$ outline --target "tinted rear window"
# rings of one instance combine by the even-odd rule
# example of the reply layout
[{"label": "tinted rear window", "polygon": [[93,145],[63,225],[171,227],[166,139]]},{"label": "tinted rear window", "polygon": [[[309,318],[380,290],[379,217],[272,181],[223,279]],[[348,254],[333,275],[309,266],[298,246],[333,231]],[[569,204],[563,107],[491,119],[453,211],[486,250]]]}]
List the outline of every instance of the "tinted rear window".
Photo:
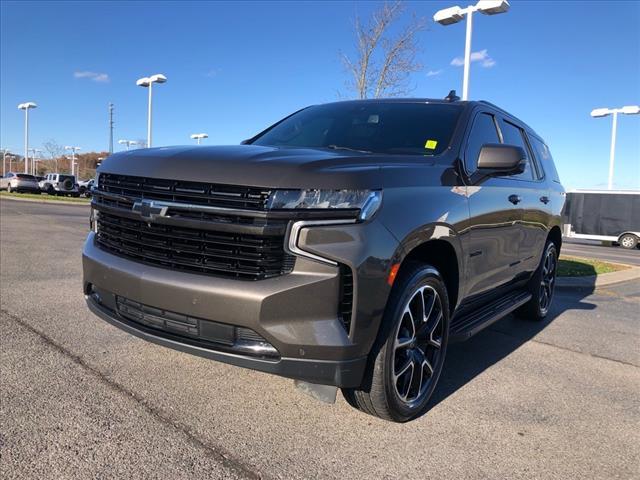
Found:
[{"label": "tinted rear window", "polygon": [[416,103],[392,103],[388,102],[354,103],[346,102],[309,107],[291,116],[255,140],[253,144],[259,145],[324,148],[341,148],[380,153],[395,154],[437,155],[448,147],[462,109],[460,105]]},{"label": "tinted rear window", "polygon": [[33,175],[25,174],[17,174],[17,176],[19,179],[28,180],[34,180],[35,182],[35,178]]},{"label": "tinted rear window", "polygon": [[537,138],[532,136],[529,136],[533,150],[539,164],[541,164],[544,171],[554,182],[561,183],[552,157],[549,149],[546,144],[545,144]]}]

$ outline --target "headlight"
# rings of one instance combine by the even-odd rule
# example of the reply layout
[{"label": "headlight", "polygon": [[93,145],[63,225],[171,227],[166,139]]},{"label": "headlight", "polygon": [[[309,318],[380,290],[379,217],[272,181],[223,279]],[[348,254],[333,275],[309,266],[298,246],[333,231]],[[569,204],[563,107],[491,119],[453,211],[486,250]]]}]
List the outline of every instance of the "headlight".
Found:
[{"label": "headlight", "polygon": [[378,209],[382,200],[382,192],[378,190],[328,190],[311,189],[307,190],[277,190],[270,196],[267,207],[272,210],[309,209],[359,210],[358,219],[365,220],[370,219]]}]

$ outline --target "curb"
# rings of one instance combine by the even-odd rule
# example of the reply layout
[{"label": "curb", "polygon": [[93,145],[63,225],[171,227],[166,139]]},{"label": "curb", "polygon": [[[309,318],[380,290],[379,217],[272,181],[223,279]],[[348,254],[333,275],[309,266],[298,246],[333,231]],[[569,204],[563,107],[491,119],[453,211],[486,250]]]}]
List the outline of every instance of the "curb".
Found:
[{"label": "curb", "polygon": [[556,281],[556,288],[566,289],[597,288],[611,285],[628,281],[640,279],[640,267],[631,267],[627,269],[615,272],[607,273],[595,276],[573,277],[558,277]]},{"label": "curb", "polygon": [[41,200],[29,198],[18,198],[5,196],[0,196],[0,200],[4,200],[20,202],[24,202],[42,204],[46,204],[63,205],[79,207],[86,207],[90,206],[90,201],[85,203],[81,202],[71,202],[60,200]]}]

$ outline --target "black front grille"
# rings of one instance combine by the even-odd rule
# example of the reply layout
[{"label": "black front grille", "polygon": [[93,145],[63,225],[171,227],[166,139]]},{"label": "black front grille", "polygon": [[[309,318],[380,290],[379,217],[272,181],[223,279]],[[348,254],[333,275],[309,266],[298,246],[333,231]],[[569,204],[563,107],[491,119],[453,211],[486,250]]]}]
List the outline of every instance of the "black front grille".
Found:
[{"label": "black front grille", "polygon": [[223,208],[233,208],[257,211],[264,211],[271,191],[265,188],[214,184],[202,182],[160,179],[105,173],[101,173],[98,182],[98,190],[116,195],[141,199],[149,199],[218,207]]},{"label": "black front grille", "polygon": [[100,211],[98,218],[98,226],[97,241],[100,247],[110,252],[156,266],[185,271],[248,280],[258,280],[281,275],[290,272],[293,268],[295,258],[284,251],[284,235],[253,235],[205,230],[152,223],[131,219]]}]

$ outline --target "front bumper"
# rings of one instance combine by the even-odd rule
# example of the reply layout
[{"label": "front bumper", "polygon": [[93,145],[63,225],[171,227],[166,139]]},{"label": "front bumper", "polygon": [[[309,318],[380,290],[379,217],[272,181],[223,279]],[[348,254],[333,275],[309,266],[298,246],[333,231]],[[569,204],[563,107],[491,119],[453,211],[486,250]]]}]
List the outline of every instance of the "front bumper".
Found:
[{"label": "front bumper", "polygon": [[340,387],[355,387],[360,384],[366,364],[366,358],[360,358],[352,360],[318,360],[282,357],[276,360],[263,359],[230,353],[203,347],[185,342],[149,328],[145,328],[124,318],[114,311],[106,308],[95,301],[92,296],[86,296],[87,305],[94,314],[111,324],[127,332],[145,340],[180,351],[229,364],[317,384],[334,385]]},{"label": "front bumper", "polygon": [[[301,234],[314,252],[326,255],[353,269],[355,273],[354,315],[350,332],[346,331],[338,315],[341,268],[298,257],[294,271],[286,275],[259,281],[243,281],[200,275],[161,268],[136,262],[104,251],[95,244],[95,234],[91,232],[85,244],[83,254],[84,288],[89,308],[99,317],[128,332],[152,342],[182,351],[231,364],[314,383],[344,387],[357,387],[361,383],[369,351],[376,336],[385,296],[377,292],[372,282],[376,268],[382,265],[371,249],[375,245],[384,245],[392,250],[396,246],[381,225],[373,223],[366,225],[352,225],[314,228],[314,238]],[[268,341],[278,352],[278,358],[258,358],[212,347],[131,321],[112,308],[98,302],[89,294],[93,288],[146,305],[227,325],[251,329]],[[372,294],[356,304],[359,284]],[[362,237],[377,237],[384,241],[364,243]],[[384,289],[387,283],[383,281],[374,284]],[[364,269],[364,276],[358,275],[359,267]]]}]

